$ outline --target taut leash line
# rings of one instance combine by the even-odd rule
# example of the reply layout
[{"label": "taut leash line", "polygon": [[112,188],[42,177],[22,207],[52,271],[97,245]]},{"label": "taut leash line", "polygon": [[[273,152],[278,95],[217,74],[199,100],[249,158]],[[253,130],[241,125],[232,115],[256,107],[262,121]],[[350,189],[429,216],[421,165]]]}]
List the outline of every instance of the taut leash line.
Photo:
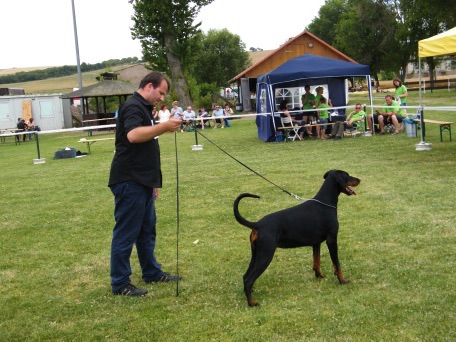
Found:
[{"label": "taut leash line", "polygon": [[297,195],[290,192],[269,180],[268,179],[251,168],[244,163],[237,159],[233,156],[224,150],[204,135],[199,131],[197,129],[197,133],[199,134],[205,139],[220,150],[238,163],[240,164],[255,174],[269,183],[273,185],[289,195],[296,198],[298,200],[304,200],[306,199],[300,197]]}]

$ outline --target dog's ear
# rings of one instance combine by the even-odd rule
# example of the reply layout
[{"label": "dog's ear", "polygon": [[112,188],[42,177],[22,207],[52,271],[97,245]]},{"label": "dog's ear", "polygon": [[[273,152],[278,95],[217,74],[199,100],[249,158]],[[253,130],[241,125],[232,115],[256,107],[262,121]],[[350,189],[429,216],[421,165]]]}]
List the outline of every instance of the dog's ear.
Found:
[{"label": "dog's ear", "polygon": [[333,170],[335,169],[331,170],[330,170],[325,173],[323,177],[325,179],[328,177],[331,172],[336,171],[338,170]]}]

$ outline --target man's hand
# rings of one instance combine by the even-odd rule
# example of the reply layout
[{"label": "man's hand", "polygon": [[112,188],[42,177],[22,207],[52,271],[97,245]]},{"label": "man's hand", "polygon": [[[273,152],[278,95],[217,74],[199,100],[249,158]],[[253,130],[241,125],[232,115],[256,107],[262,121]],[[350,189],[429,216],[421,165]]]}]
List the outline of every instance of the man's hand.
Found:
[{"label": "man's hand", "polygon": [[182,120],[180,119],[174,118],[170,118],[169,120],[164,123],[161,123],[167,126],[167,130],[170,132],[174,132],[178,130],[179,129],[182,122]]}]

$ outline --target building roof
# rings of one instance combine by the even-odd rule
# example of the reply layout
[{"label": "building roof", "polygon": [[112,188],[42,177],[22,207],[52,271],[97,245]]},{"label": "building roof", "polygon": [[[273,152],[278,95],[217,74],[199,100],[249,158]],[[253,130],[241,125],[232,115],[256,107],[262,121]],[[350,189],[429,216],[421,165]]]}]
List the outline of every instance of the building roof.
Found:
[{"label": "building roof", "polygon": [[308,31],[305,30],[293,38],[292,38],[275,50],[270,51],[255,63],[252,57],[252,65],[230,80],[229,83],[235,82],[241,78],[255,78],[260,75],[272,70],[291,59],[306,54],[312,54],[357,63],[357,62],[336,49]]},{"label": "building roof", "polygon": [[73,92],[63,95],[62,98],[78,98],[99,97],[116,96],[127,95],[131,95],[137,90],[137,86],[130,83],[119,81],[111,80],[106,81],[102,81],[92,85],[85,87]]}]

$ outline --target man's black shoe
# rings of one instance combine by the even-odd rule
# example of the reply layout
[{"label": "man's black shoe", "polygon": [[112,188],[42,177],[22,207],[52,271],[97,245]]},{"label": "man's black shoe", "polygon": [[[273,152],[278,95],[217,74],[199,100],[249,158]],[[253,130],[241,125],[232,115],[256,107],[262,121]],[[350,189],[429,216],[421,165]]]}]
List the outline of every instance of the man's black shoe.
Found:
[{"label": "man's black shoe", "polygon": [[158,280],[146,281],[146,283],[162,282],[166,282],[177,281],[182,279],[180,276],[176,275],[172,275],[168,273],[163,273],[163,274]]},{"label": "man's black shoe", "polygon": [[116,292],[113,293],[117,295],[132,296],[145,296],[148,292],[149,291],[138,288],[131,284],[128,284]]}]

